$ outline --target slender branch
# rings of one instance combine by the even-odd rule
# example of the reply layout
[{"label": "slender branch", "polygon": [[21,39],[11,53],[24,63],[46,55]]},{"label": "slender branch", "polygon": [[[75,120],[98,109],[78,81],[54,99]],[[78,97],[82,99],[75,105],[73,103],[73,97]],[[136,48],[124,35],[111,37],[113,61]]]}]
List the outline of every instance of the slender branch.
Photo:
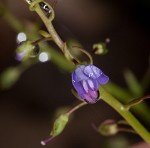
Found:
[{"label": "slender branch", "polygon": [[85,102],[83,102],[74,107],[65,114],[68,115],[68,116],[72,114],[73,112],[77,110],[88,103]]},{"label": "slender branch", "polygon": [[122,128],[118,128],[118,132],[126,132],[130,133],[137,134],[133,129]]},{"label": "slender branch", "polygon": [[132,107],[140,103],[146,99],[150,99],[150,95],[146,95],[148,96],[144,96],[140,98],[136,99],[133,100],[124,106],[126,110],[128,110]]},{"label": "slender branch", "polygon": [[42,42],[43,42],[51,40],[51,37],[46,37],[48,38],[41,38],[33,42],[32,41],[32,45],[36,45]]},{"label": "slender branch", "polygon": [[74,49],[74,47],[77,48],[86,55],[89,59],[90,64],[93,64],[93,59],[89,52],[88,52],[85,50],[77,46],[72,46]]}]

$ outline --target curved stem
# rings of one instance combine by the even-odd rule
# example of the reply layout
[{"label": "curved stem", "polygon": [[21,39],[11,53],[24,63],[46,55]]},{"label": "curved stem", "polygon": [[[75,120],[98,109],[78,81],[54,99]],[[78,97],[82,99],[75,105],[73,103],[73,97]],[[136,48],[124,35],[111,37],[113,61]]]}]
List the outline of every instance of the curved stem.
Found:
[{"label": "curved stem", "polygon": [[77,110],[88,103],[84,102],[83,102],[79,104],[74,107],[65,114],[69,116],[73,113],[73,112]]},{"label": "curved stem", "polygon": [[47,41],[52,40],[51,37],[46,37],[48,38],[41,38],[33,42],[32,43],[33,46],[39,44],[39,43]]},{"label": "curved stem", "polygon": [[77,46],[72,46],[74,49],[74,47],[77,48],[82,52],[89,58],[90,64],[93,64],[93,59],[89,52],[88,52],[85,50]]},{"label": "curved stem", "polygon": [[124,109],[124,105],[121,103],[108,92],[101,86],[100,85],[101,98],[108,104],[118,112],[131,126],[141,137],[142,139],[143,137],[143,140],[149,144],[150,144],[150,134],[145,128],[135,117],[131,112]]},{"label": "curved stem", "polygon": [[118,128],[118,132],[126,132],[134,134],[138,134],[132,129],[124,128]]},{"label": "curved stem", "polygon": [[67,59],[71,60],[74,64],[78,63],[78,62],[72,55],[69,51],[67,45],[66,47],[66,43],[62,41],[62,40],[58,34],[53,26],[51,21],[52,21],[51,19],[47,18],[43,12],[42,11],[39,5],[37,5],[34,7],[34,11],[36,11],[36,12],[40,17],[45,25],[53,40],[56,44],[61,50],[63,52]]},{"label": "curved stem", "polygon": [[146,95],[148,96],[144,96],[140,98],[135,99],[128,103],[129,104],[124,105],[125,109],[128,110],[132,107],[140,103],[146,99],[150,99],[150,95]]}]

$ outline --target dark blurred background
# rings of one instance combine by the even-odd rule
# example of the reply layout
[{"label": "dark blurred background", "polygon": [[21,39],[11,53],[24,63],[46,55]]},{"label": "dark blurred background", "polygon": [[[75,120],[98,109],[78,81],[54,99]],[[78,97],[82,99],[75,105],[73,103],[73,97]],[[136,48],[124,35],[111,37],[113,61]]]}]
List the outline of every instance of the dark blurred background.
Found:
[{"label": "dark blurred background", "polygon": [[[91,51],[93,44],[104,40],[109,37],[111,41],[108,45],[109,53],[104,56],[94,56],[94,63],[102,69],[110,78],[114,82],[124,87],[126,87],[125,81],[123,77],[123,71],[127,68],[131,69],[138,79],[141,79],[145,72],[148,66],[149,55],[150,31],[149,24],[150,12],[150,0],[144,0],[140,1],[134,0],[125,0],[121,1],[105,0],[58,0],[56,8],[56,17],[54,23],[59,33],[64,40],[73,37],[78,39],[88,51]],[[70,74],[67,73],[59,69],[50,61],[45,63],[39,63],[30,68],[26,71],[12,88],[6,91],[0,91],[0,142],[1,148],[41,148],[40,141],[47,136],[52,127],[53,121],[53,115],[57,108],[60,107],[72,104],[75,100],[70,91],[72,87]],[[110,118],[116,119],[120,119],[120,116],[110,107],[102,101],[100,101],[96,104],[92,105],[88,105],[76,112],[76,114],[62,134],[55,139],[45,147],[60,148],[75,148],[79,147],[86,148],[112,148],[115,146],[111,145],[114,141],[122,143],[122,146],[117,148],[124,148],[141,140],[138,136],[130,134],[121,134],[111,137],[104,137],[94,131],[91,126],[91,123],[99,124],[103,121]],[[0,72],[1,72],[10,66],[17,64],[14,58],[14,52],[16,48],[16,32],[4,20],[1,14],[0,23]],[[13,1],[9,0],[2,0],[7,8],[21,21],[27,20],[30,21],[40,22],[38,17],[34,12],[30,12],[26,3],[22,0],[17,0]],[[50,0],[46,2],[51,2]]]}]

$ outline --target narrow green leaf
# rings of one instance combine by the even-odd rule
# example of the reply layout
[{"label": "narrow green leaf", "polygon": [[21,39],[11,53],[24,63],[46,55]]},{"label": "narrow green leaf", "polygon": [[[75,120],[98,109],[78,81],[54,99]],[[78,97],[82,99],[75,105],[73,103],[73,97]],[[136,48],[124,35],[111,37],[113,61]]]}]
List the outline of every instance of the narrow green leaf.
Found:
[{"label": "narrow green leaf", "polygon": [[143,90],[139,82],[134,74],[129,70],[125,70],[124,74],[126,82],[130,91],[133,95],[133,96],[138,97],[143,95]]}]

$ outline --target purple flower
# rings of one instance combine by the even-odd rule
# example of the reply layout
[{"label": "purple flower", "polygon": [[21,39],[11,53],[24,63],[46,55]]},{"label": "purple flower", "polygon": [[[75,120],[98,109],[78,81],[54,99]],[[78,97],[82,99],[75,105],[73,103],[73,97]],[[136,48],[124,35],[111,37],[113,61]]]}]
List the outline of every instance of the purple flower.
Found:
[{"label": "purple flower", "polygon": [[109,81],[109,77],[104,74],[99,68],[91,64],[86,66],[84,65],[80,65],[72,74],[72,83],[77,92],[81,99],[82,99],[89,103],[95,103],[98,99],[100,94],[98,88],[100,83],[101,84],[105,84]]}]

